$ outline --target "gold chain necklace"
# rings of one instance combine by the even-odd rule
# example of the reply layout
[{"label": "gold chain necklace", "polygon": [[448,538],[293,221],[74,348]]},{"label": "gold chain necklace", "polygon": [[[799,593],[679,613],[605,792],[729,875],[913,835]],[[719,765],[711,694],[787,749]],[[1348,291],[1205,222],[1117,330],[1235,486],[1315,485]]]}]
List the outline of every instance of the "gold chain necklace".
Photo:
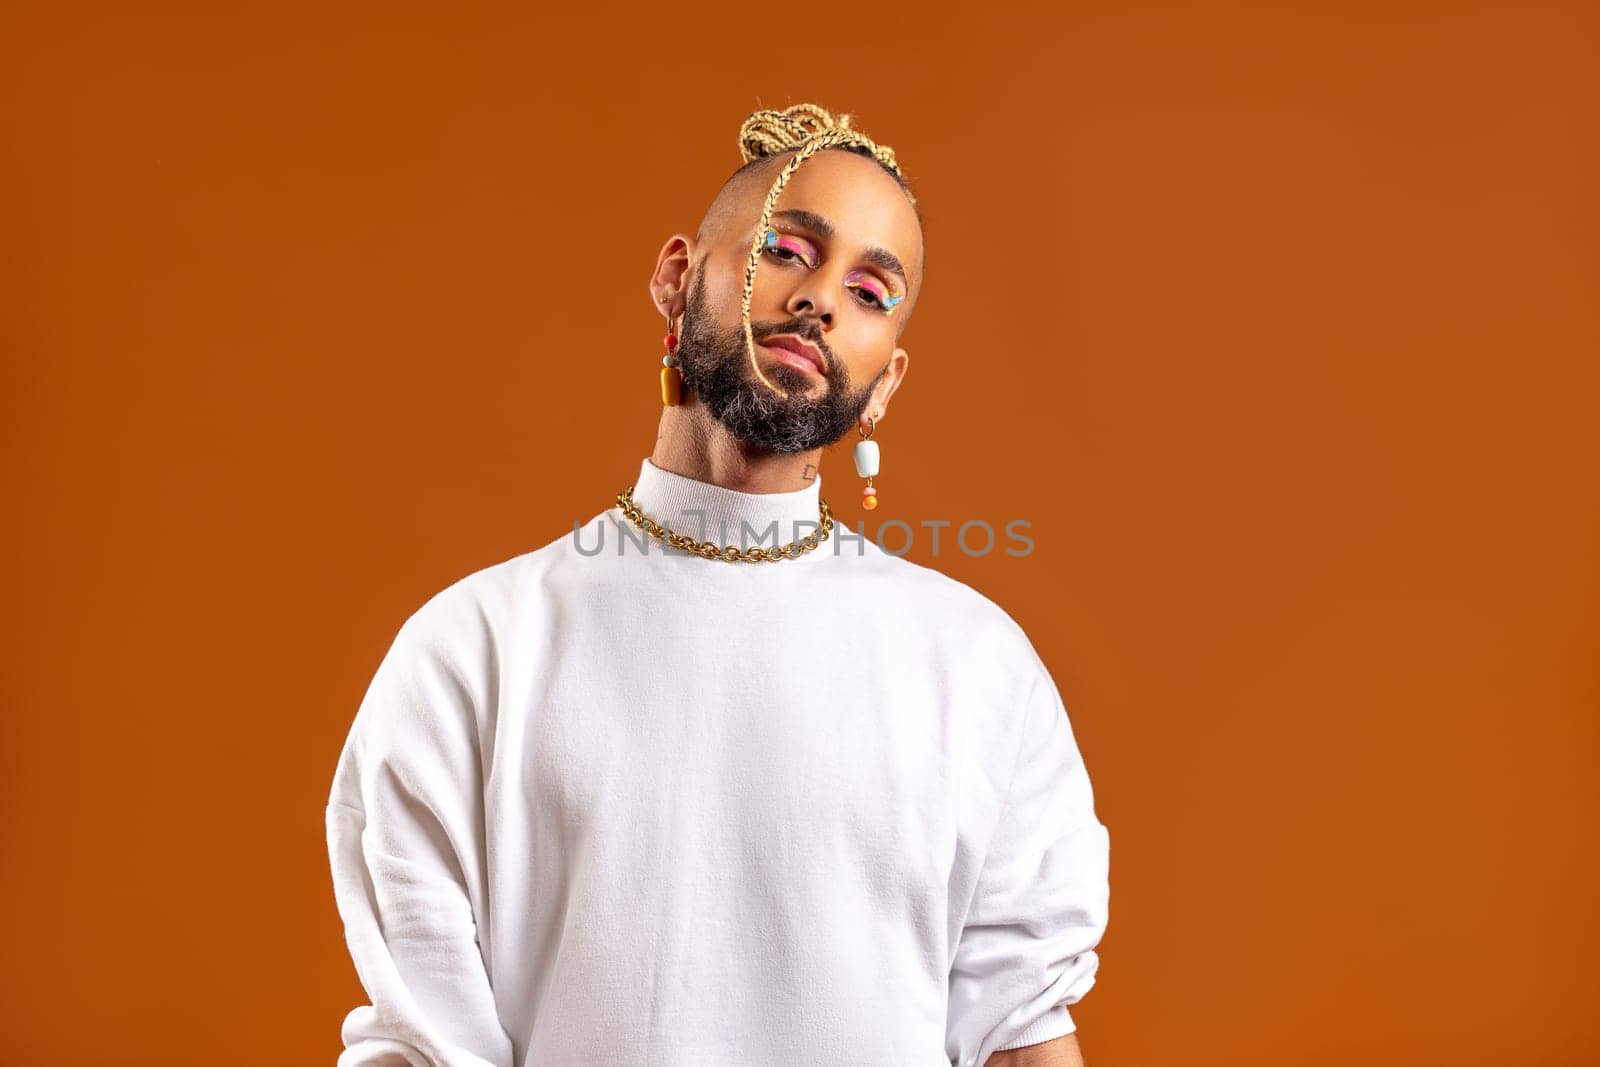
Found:
[{"label": "gold chain necklace", "polygon": [[618,507],[636,528],[643,530],[654,539],[675,548],[710,559],[738,562],[776,561],[795,558],[814,549],[830,535],[834,522],[828,504],[819,497],[820,529],[790,543],[769,549],[758,544],[741,550],[733,545],[720,546],[710,541],[702,542],[667,529],[641,513],[634,504],[632,498],[636,485],[630,485],[616,497]]}]

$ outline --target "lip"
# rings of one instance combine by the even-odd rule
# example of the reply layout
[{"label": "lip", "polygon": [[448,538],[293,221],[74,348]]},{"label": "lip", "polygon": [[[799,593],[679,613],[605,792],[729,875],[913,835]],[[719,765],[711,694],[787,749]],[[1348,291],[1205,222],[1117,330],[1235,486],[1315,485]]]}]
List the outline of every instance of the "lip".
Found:
[{"label": "lip", "polygon": [[818,348],[810,342],[792,334],[775,334],[759,342],[763,347],[780,350],[798,358],[787,361],[794,365],[807,364],[809,369],[822,376],[826,376],[826,365]]}]

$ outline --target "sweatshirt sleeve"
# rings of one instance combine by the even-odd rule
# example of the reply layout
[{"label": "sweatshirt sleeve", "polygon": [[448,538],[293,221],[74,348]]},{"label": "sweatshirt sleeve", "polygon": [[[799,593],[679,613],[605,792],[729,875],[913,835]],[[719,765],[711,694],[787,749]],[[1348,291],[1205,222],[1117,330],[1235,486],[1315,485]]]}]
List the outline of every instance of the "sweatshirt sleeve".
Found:
[{"label": "sweatshirt sleeve", "polygon": [[1073,1032],[1077,1028],[1068,1010],[1094,985],[1098,963],[1096,950],[1108,922],[1109,834],[1094,812],[1093,790],[1067,715],[1053,681],[1044,672],[1036,680],[1023,717],[1021,742],[1006,802],[990,844],[961,933],[949,979],[947,1051],[955,1067],[981,1067],[993,1052],[1036,1044]]},{"label": "sweatshirt sleeve", "polygon": [[477,918],[484,914],[486,876],[483,834],[483,785],[473,679],[463,665],[474,659],[412,617],[401,629],[381,663],[359,707],[338,763],[326,811],[327,842],[337,905],[351,957],[371,1004],[354,1007],[343,1020],[341,1067],[513,1067],[512,1044],[500,1021],[478,937]]}]

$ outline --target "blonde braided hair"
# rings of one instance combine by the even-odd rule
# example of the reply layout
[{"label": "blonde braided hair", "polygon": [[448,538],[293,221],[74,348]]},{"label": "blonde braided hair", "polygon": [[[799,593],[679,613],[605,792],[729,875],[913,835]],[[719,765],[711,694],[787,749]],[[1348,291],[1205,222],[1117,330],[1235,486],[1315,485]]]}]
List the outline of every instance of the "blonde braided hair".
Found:
[{"label": "blonde braided hair", "polygon": [[781,111],[766,109],[753,112],[740,127],[739,142],[741,154],[746,163],[792,151],[796,154],[784,165],[767,194],[747,260],[741,302],[741,323],[750,366],[764,383],[786,397],[788,393],[766,378],[757,363],[750,314],[755,274],[779,195],[798,166],[817,151],[829,148],[845,148],[869,156],[893,174],[914,205],[916,201],[907,187],[892,148],[878,144],[864,133],[851,127],[849,114],[834,115],[816,104],[800,103]]},{"label": "blonde braided hair", "polygon": [[893,148],[879,145],[863,133],[852,128],[849,114],[834,115],[818,105],[801,103],[782,111],[759,110],[751,114],[741,127],[739,137],[741,153],[745,161],[749,162],[801,147],[807,141],[825,132],[832,132],[840,138],[836,143],[859,147],[899,177],[900,171]]}]

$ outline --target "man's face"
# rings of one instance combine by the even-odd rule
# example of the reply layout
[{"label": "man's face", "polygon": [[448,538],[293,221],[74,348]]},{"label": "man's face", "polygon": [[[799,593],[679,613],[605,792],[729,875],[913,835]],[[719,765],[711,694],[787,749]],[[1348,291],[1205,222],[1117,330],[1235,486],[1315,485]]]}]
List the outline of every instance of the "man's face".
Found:
[{"label": "man's face", "polygon": [[[770,452],[795,453],[823,447],[845,435],[871,402],[895,352],[899,331],[914,304],[920,282],[922,247],[920,224],[902,189],[875,162],[852,153],[824,150],[803,161],[785,187],[771,221],[778,243],[763,252],[756,273],[750,312],[757,367],[750,366],[739,315],[745,265],[765,195],[788,155],[739,178],[714,207],[695,252],[680,333],[679,355],[685,383],[738,441]],[[884,307],[898,297],[891,315]]]}]

